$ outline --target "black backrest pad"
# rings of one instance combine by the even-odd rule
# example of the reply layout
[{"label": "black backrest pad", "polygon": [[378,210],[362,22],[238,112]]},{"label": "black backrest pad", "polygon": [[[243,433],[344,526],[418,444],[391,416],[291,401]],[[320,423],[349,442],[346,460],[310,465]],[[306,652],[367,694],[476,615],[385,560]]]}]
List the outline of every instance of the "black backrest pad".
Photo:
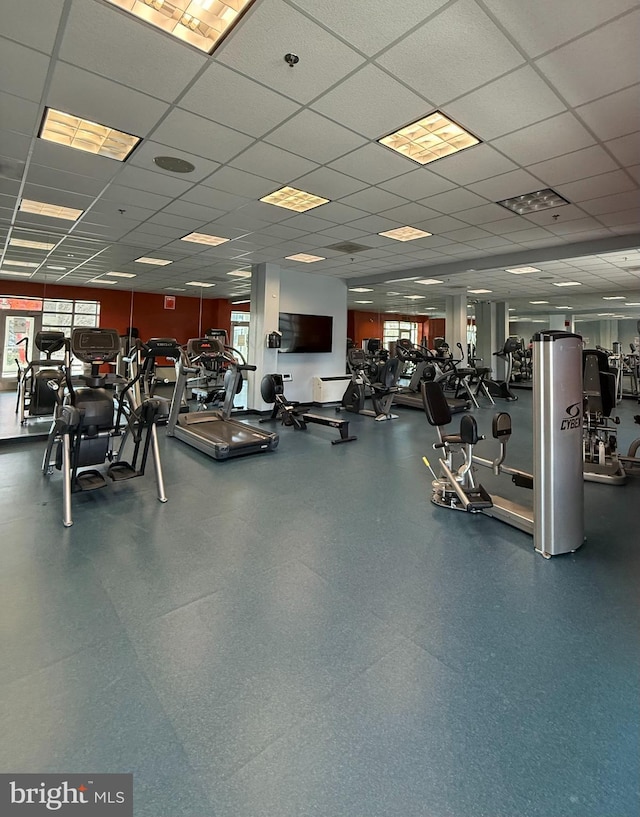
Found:
[{"label": "black backrest pad", "polygon": [[390,358],[385,362],[380,374],[380,382],[385,388],[390,389],[394,388],[400,375],[401,367],[401,362],[399,358],[396,357]]},{"label": "black backrest pad", "polygon": [[478,442],[479,438],[476,419],[472,415],[466,414],[461,417],[460,424],[460,437],[465,444],[475,445]]},{"label": "black backrest pad", "polygon": [[507,412],[500,412],[494,415],[492,423],[492,436],[496,439],[500,441],[506,442],[511,435],[512,428],[511,417]]},{"label": "black backrest pad", "polygon": [[610,369],[607,355],[603,350],[589,349],[583,351],[583,388],[587,401],[587,412],[599,412],[608,417],[611,413],[616,403],[616,390],[615,375]]},{"label": "black backrest pad", "polygon": [[444,426],[451,422],[452,415],[441,385],[439,382],[431,381],[421,383],[421,391],[424,408],[429,424],[433,426]]}]

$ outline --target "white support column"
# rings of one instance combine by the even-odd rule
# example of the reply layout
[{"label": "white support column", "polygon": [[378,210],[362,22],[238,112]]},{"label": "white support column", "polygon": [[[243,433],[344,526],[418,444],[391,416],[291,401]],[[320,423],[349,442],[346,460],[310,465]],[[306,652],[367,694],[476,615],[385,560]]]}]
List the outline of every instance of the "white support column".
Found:
[{"label": "white support column", "polygon": [[[496,302],[495,306],[496,310],[496,345],[493,352],[501,351],[509,334],[509,313],[508,302],[503,302]],[[492,377],[499,381],[505,380],[507,367],[507,363],[503,358],[492,355],[490,364],[492,369]]]},{"label": "white support column", "polygon": [[476,356],[482,359],[481,365],[494,368],[493,352],[497,350],[496,327],[496,314],[495,303],[486,301],[482,301],[475,305],[476,327]]},{"label": "white support column", "polygon": [[606,349],[611,350],[614,342],[619,340],[618,319],[609,319],[600,321],[600,336],[599,345]]},{"label": "white support column", "polygon": [[446,296],[446,300],[445,337],[448,344],[454,357],[458,356],[457,342],[461,344],[466,356],[467,344],[467,300],[466,293],[462,295]]},{"label": "white support column", "polygon": [[565,315],[560,313],[555,313],[548,316],[549,325],[549,329],[554,330],[565,330]]},{"label": "white support column", "polygon": [[260,388],[261,380],[265,374],[278,372],[278,350],[266,348],[266,335],[278,329],[280,293],[280,268],[276,265],[265,263],[252,266],[251,301],[251,322],[249,334],[249,363],[257,367],[256,372],[248,372],[248,408],[261,411],[271,408],[261,399]]}]

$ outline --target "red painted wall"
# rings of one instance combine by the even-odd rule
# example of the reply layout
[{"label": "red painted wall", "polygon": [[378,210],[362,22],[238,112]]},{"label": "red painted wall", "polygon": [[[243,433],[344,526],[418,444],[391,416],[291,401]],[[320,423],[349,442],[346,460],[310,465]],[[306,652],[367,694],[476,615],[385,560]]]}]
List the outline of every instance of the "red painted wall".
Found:
[{"label": "red painted wall", "polygon": [[[383,338],[383,323],[388,320],[401,320],[416,321],[416,317],[399,314],[368,312],[349,310],[347,320],[347,336],[352,339],[357,346],[361,345],[363,339],[374,337]],[[417,319],[419,326],[418,332],[420,341],[423,335],[428,338],[429,346],[432,347],[433,337],[444,336],[445,320],[441,318],[433,318],[423,317]]]},{"label": "red painted wall", "polygon": [[[221,328],[230,331],[230,316],[232,307],[229,301],[222,299],[203,299],[201,304],[199,297],[188,297],[178,294],[175,300],[175,310],[164,310],[164,295],[156,293],[136,292],[132,293],[124,290],[66,286],[23,282],[4,281],[0,282],[0,295],[96,300],[100,302],[100,326],[107,328],[115,328],[122,334],[129,325],[137,327],[142,339],[153,337],[175,337],[181,344],[210,328]],[[232,308],[246,311],[248,305],[237,305]]]}]

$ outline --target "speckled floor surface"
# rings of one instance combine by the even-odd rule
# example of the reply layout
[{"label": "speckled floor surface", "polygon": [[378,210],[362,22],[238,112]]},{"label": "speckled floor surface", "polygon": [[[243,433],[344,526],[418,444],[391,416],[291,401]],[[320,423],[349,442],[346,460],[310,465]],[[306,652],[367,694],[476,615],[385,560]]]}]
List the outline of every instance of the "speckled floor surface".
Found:
[{"label": "speckled floor surface", "polygon": [[[495,520],[438,509],[429,503],[430,477],[421,460],[436,438],[421,412],[399,407],[400,418],[386,424],[349,414],[357,442],[332,447],[332,430],[313,425],[307,433],[282,428],[277,452],[217,463],[160,431],[169,503],[157,503],[152,468],[146,477],[74,497],[74,527],[61,526],[61,474],[45,479],[38,470],[44,444],[31,441],[2,446],[0,453],[0,771],[134,772],[137,817],[637,817],[639,737],[638,608],[640,477],[621,487],[585,485],[587,543],[576,553],[546,561],[533,551],[530,537]],[[525,391],[509,408],[515,425],[508,461],[517,468],[531,466],[531,396]],[[627,400],[621,407],[621,448],[640,433],[631,418],[640,408]],[[475,411],[482,430],[488,434],[492,410]]]}]

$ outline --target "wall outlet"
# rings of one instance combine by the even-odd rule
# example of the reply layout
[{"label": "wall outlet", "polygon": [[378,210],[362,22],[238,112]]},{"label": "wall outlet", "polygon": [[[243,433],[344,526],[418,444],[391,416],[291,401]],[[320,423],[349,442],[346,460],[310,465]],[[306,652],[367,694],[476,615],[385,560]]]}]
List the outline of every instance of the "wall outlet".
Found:
[{"label": "wall outlet", "polygon": [[285,373],[287,374],[282,374],[283,383],[284,382],[291,382],[293,381],[293,377],[291,373]]}]

